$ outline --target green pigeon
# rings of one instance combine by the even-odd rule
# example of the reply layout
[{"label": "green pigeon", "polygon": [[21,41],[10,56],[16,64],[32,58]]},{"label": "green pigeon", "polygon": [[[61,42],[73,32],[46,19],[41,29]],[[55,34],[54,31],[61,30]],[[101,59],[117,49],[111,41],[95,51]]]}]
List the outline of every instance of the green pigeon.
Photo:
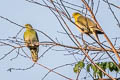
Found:
[{"label": "green pigeon", "polygon": [[100,42],[98,36],[98,34],[104,34],[98,27],[97,29],[97,24],[93,22],[95,21],[93,21],[87,17],[82,15],[82,14],[76,12],[72,14],[72,15],[75,20],[75,24],[79,26],[80,27],[76,27],[78,28],[80,32],[87,34],[93,34],[96,39],[96,40]]},{"label": "green pigeon", "polygon": [[[24,33],[24,37],[25,45],[30,49],[33,62],[37,62],[38,58],[39,47],[38,43],[39,41],[37,33],[32,27],[30,24],[25,24],[26,31]],[[37,45],[36,46],[36,44],[37,44]]]}]

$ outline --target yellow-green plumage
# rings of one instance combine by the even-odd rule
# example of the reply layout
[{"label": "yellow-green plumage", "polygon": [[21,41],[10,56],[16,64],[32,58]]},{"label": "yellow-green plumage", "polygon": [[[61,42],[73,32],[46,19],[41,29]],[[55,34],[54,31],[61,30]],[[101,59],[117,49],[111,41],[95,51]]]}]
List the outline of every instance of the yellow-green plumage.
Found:
[{"label": "yellow-green plumage", "polygon": [[80,27],[76,27],[78,28],[80,32],[87,34],[93,34],[94,36],[97,40],[98,42],[99,40],[97,33],[98,34],[103,34],[103,32],[99,29],[97,28],[97,24],[92,21],[92,20],[87,17],[86,17],[79,13],[76,12],[71,15],[73,16],[75,20],[75,24],[79,26]]},{"label": "yellow-green plumage", "polygon": [[25,27],[26,27],[26,31],[24,33],[24,37],[25,45],[29,48],[31,52],[32,60],[35,62],[37,62],[38,58],[39,47],[40,46],[35,44],[38,44],[39,40],[37,34],[37,33],[32,27],[30,24],[26,24]]}]

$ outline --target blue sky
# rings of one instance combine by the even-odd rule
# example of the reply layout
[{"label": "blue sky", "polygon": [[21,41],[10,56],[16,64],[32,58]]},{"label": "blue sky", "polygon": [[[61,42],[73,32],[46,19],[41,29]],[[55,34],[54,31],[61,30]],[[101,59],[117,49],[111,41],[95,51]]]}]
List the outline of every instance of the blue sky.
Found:
[{"label": "blue sky", "polygon": [[[64,35],[57,32],[57,31],[64,32],[58,21],[51,11],[47,8],[34,4],[28,2],[24,0],[1,0],[0,3],[0,16],[6,17],[7,18],[23,26],[25,25],[23,24],[32,24],[32,26],[36,29],[40,30],[44,32],[50,36],[55,40],[56,38],[62,43],[69,45],[73,45],[67,35]],[[33,62],[26,58],[21,57],[23,56],[17,56],[19,57],[11,61],[10,59],[16,56],[17,55],[16,51],[14,51],[9,55],[7,57],[0,61],[0,75],[2,75],[0,78],[2,80],[26,80],[24,79],[31,80],[40,80],[44,77],[43,76],[49,71],[38,65],[36,65],[32,68],[24,71],[18,70],[20,71],[16,71],[8,72],[7,69],[12,68],[24,68],[22,69],[29,67],[33,64]],[[108,8],[108,5],[103,2],[101,2],[100,7],[98,13],[96,17],[103,29],[111,40],[111,38],[119,37],[120,32],[120,28],[118,28],[117,23],[112,15],[112,14]],[[68,56],[63,55],[69,53],[67,52],[50,51],[46,53],[44,57],[41,58],[38,62],[52,69],[53,68],[61,65],[75,62],[75,60],[73,56],[70,55]],[[5,20],[0,18],[0,39],[5,39],[9,37],[14,37],[21,28]],[[73,73],[73,66],[67,66],[56,70],[58,72],[73,79],[75,79],[77,74]],[[51,72],[45,79],[46,80],[66,80],[66,79],[56,74]],[[11,47],[5,46],[0,46],[0,55],[1,57],[12,49]],[[74,26],[74,25],[69,22],[68,23],[73,32],[78,35],[80,34]],[[48,39],[38,32],[40,42],[41,41],[47,41]],[[120,17],[118,9],[117,9],[113,7],[114,10],[116,15],[117,15],[118,19],[120,19]],[[68,0],[71,2],[79,5],[80,2],[80,4],[82,3],[77,0]],[[45,51],[46,49],[42,46],[40,46],[40,50],[39,55]],[[23,30],[19,35],[18,37],[22,39],[23,39],[23,34],[25,30]],[[101,34],[100,38],[101,42],[105,40]],[[30,56],[30,52],[26,47],[25,49],[29,56]],[[69,9],[70,14],[71,14],[76,11],[70,10]],[[113,2],[118,5],[120,5],[117,1]],[[57,47],[53,49],[64,49],[62,48]],[[91,41],[91,39],[85,37],[85,38]],[[38,1],[42,3],[42,1],[40,0],[35,0]],[[21,51],[20,52],[21,54],[25,54]],[[87,75],[85,74],[81,74],[81,76],[83,75]],[[78,59],[82,57],[77,57]],[[110,0],[112,1],[114,0]]]}]

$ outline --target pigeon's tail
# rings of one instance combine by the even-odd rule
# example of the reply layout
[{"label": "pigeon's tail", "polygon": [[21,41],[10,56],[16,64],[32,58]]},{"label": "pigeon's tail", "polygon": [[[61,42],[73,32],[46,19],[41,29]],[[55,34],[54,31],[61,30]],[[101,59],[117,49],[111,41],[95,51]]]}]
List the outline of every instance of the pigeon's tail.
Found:
[{"label": "pigeon's tail", "polygon": [[104,34],[102,31],[98,30],[95,32],[98,34]]},{"label": "pigeon's tail", "polygon": [[31,50],[30,48],[32,59],[34,62],[37,62],[38,58],[38,52],[37,48],[32,48]]}]

